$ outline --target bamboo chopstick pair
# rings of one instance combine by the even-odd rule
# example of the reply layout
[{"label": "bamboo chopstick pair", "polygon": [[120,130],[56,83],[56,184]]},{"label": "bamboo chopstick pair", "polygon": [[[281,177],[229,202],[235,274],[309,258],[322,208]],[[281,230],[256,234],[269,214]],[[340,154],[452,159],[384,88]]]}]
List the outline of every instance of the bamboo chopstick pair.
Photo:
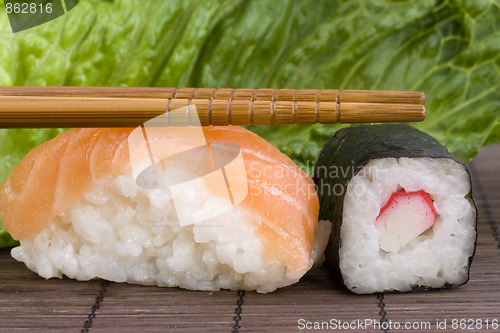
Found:
[{"label": "bamboo chopstick pair", "polygon": [[335,90],[255,89],[167,88],[83,87],[0,87],[0,128],[48,128],[71,127],[135,127],[159,115],[184,108],[187,120],[196,112],[202,125],[253,125],[286,124],[395,122],[422,121],[425,117],[425,95],[421,92],[389,91]]}]

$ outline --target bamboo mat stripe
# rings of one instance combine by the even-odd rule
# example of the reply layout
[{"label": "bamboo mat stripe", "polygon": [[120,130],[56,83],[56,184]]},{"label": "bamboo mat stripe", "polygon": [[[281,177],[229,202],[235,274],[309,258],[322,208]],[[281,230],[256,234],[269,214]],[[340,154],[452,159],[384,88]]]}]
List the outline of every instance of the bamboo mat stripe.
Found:
[{"label": "bamboo mat stripe", "polygon": [[[385,308],[384,293],[379,293],[377,294],[379,313],[378,313],[380,316],[380,322],[382,328],[384,324],[387,323],[387,313],[385,310]],[[388,331],[387,327],[386,329],[382,329],[384,333],[388,332]]]},{"label": "bamboo mat stripe", "polygon": [[[80,332],[83,333],[88,333],[92,327],[94,319],[97,317],[97,311],[99,310],[100,306],[103,301],[108,288],[111,282],[108,281],[104,280],[101,285],[100,289],[86,321],[84,322],[83,327]],[[239,290],[236,292],[237,298],[236,303],[236,307],[234,311],[234,316],[233,318],[234,324],[232,328],[232,333],[239,333],[241,328],[242,313],[244,300],[245,290]]]},{"label": "bamboo mat stripe", "polygon": [[[7,250],[0,250],[0,332],[15,333],[36,331],[67,332],[239,332],[396,332],[401,330],[382,326],[397,323],[428,324],[430,326],[410,329],[415,332],[470,332],[475,331],[500,332],[500,260],[498,222],[500,218],[500,161],[500,144],[485,147],[469,166],[473,180],[473,189],[479,211],[477,250],[471,267],[470,280],[466,285],[453,289],[405,294],[354,295],[342,289],[326,267],[320,267],[311,271],[297,284],[266,294],[239,291],[197,292],[171,288],[162,288],[134,285],[96,280],[85,282],[74,281],[67,278],[44,280],[13,259]],[[329,323],[331,319],[343,323],[349,323],[359,320],[372,320],[379,326],[329,329],[309,329],[299,325]],[[481,329],[473,327],[463,329],[451,325],[460,323],[469,325],[482,325]]]},{"label": "bamboo mat stripe", "polygon": [[477,189],[481,197],[482,202],[482,206],[486,215],[487,219],[492,231],[492,234],[497,244],[498,249],[500,249],[500,236],[498,230],[498,226],[496,221],[492,213],[491,208],[486,193],[478,176],[476,168],[474,162],[470,162],[469,167],[470,171]]},{"label": "bamboo mat stripe", "polygon": [[234,322],[233,329],[232,333],[239,333],[241,327],[242,313],[244,300],[243,299],[245,292],[244,290],[240,290],[237,292],[238,298],[236,302],[235,315],[233,318]]},{"label": "bamboo mat stripe", "polygon": [[101,283],[101,288],[93,306],[92,306],[90,314],[87,316],[87,320],[85,322],[81,331],[81,333],[85,333],[89,332],[89,331],[92,326],[93,319],[96,317],[96,313],[100,306],[100,305],[104,298],[104,296],[107,291],[107,289],[109,285],[109,281],[103,281],[102,285]]}]

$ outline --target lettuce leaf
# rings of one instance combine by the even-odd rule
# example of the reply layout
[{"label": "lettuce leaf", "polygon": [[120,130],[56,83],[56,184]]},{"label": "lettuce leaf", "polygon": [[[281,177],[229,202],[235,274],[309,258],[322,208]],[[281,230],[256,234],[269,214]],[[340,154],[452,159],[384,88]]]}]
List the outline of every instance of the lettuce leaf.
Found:
[{"label": "lettuce leaf", "polygon": [[[271,1],[225,0],[194,1],[87,0],[56,20],[12,35],[6,15],[0,10],[0,85],[138,86],[287,88],[407,90],[417,90],[426,92],[428,116],[425,121],[414,125],[437,138],[464,162],[469,161],[483,145],[500,141],[500,0],[403,1],[377,0],[372,1],[294,0]],[[250,128],[270,141],[310,172],[323,144],[341,125],[251,126]],[[58,130],[2,130],[0,134],[0,181],[29,149],[55,135]]]}]

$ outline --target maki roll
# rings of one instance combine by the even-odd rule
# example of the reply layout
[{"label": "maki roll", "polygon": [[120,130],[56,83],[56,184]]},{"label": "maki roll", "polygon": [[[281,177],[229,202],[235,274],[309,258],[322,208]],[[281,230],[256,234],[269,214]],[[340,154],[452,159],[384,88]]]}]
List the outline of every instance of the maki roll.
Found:
[{"label": "maki roll", "polygon": [[[100,278],[112,281],[200,290],[239,289],[267,292],[297,282],[323,254],[328,238],[327,223],[318,228],[318,200],[312,179],[279,150],[255,134],[241,127],[170,127],[168,131],[160,127],[149,127],[143,131],[130,128],[100,129],[76,129],[68,131],[32,150],[14,169],[0,187],[0,217],[6,229],[21,245],[11,250],[11,255],[45,278],[66,276],[78,280]],[[167,186],[155,186],[155,164],[167,175],[156,182],[164,180]],[[153,165],[151,153],[166,157]],[[196,140],[208,145],[191,149]],[[149,151],[140,139],[147,134]],[[138,165],[145,171],[134,177]]]},{"label": "maki roll", "polygon": [[477,210],[471,191],[471,179],[466,166],[462,163],[434,138],[408,125],[386,124],[360,126],[341,129],[326,143],[319,155],[314,172],[314,178],[320,201],[320,219],[332,221],[333,227],[326,253],[327,263],[337,273],[345,287],[354,293],[363,294],[392,291],[396,292],[453,287],[461,285],[468,281],[469,269],[475,250],[476,236]]}]

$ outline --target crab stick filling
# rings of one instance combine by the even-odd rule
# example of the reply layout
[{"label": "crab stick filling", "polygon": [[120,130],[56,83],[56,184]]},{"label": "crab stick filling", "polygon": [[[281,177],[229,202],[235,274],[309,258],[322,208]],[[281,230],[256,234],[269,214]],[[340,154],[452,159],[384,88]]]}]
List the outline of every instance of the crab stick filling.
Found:
[{"label": "crab stick filling", "polygon": [[402,191],[393,192],[386,205],[382,207],[376,220],[375,225],[380,235],[379,240],[380,248],[387,252],[397,252],[401,248],[433,226],[436,220],[436,211],[434,207],[432,199],[428,193],[423,190],[411,192]]}]

